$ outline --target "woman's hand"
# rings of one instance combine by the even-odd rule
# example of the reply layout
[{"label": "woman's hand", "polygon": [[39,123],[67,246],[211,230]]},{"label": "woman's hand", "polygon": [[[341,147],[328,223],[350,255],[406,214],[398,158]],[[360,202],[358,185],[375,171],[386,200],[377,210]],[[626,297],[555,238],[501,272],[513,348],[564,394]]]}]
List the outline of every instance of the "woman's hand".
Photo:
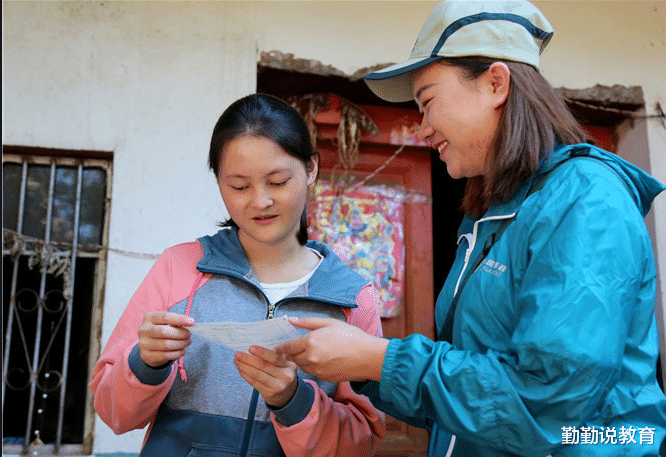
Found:
[{"label": "woman's hand", "polygon": [[274,351],[256,346],[251,346],[248,353],[239,352],[235,354],[234,362],[242,378],[260,392],[266,403],[275,408],[281,408],[288,404],[296,392],[298,381],[296,365]]},{"label": "woman's hand", "polygon": [[301,337],[277,346],[274,350],[279,354],[283,354],[306,372],[314,375],[320,379],[329,382],[362,381],[370,379],[379,381],[381,377],[381,372],[388,340],[370,335],[359,328],[332,318],[302,318],[298,319],[290,318],[290,322],[295,326],[313,330]]},{"label": "woman's hand", "polygon": [[186,327],[194,325],[194,319],[185,315],[169,312],[147,312],[144,316],[144,320],[138,331],[139,340],[138,344],[142,360],[148,365],[155,368],[162,366],[185,355],[185,348],[191,343],[190,332]]}]

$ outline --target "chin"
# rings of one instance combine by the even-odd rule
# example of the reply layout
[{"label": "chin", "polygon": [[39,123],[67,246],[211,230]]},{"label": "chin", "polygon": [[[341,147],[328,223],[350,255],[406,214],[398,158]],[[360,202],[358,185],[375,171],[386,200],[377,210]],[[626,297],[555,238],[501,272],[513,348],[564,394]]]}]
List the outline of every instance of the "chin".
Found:
[{"label": "chin", "polygon": [[447,165],[447,172],[452,179],[460,179],[465,177],[460,171]]},{"label": "chin", "polygon": [[256,242],[266,245],[274,245],[279,244],[290,238],[293,234],[294,239],[296,239],[296,234],[287,233],[279,231],[263,231],[265,232],[257,231],[250,232],[246,232],[246,235],[251,238]]}]

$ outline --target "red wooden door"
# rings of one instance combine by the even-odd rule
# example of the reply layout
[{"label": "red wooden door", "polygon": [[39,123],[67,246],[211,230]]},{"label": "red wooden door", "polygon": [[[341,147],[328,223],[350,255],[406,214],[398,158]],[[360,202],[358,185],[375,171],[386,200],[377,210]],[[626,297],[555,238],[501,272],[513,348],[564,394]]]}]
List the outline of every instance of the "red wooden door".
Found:
[{"label": "red wooden door", "polygon": [[[416,193],[422,201],[422,195],[431,196],[431,173],[430,150],[422,145],[407,145],[390,163],[386,163],[398,149],[403,141],[414,142],[409,129],[420,120],[417,110],[408,110],[362,106],[378,127],[379,135],[364,134],[359,149],[358,160],[352,174],[357,182],[376,172],[364,185],[384,185],[401,191],[408,200]],[[394,316],[382,318],[384,336],[402,338],[414,333],[420,333],[434,340],[434,315],[432,213],[431,204],[415,203],[405,203],[402,207],[403,212],[404,280],[401,312]],[[425,456],[427,452],[427,432],[407,425],[387,415],[387,436],[378,455],[382,457],[413,456]],[[331,96],[331,109],[317,113],[315,121],[320,137],[317,145],[321,155],[320,170],[320,180],[328,180],[338,161],[338,152],[335,140],[340,117],[339,98]]]}]

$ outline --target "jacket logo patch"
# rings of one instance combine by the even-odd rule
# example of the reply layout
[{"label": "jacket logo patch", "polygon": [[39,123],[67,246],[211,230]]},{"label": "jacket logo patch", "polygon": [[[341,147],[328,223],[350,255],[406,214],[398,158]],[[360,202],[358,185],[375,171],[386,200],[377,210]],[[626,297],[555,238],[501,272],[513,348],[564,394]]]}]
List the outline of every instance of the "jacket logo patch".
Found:
[{"label": "jacket logo patch", "polygon": [[501,276],[507,269],[506,265],[500,263],[496,261],[489,259],[485,259],[480,266],[481,271],[491,274],[497,277]]}]

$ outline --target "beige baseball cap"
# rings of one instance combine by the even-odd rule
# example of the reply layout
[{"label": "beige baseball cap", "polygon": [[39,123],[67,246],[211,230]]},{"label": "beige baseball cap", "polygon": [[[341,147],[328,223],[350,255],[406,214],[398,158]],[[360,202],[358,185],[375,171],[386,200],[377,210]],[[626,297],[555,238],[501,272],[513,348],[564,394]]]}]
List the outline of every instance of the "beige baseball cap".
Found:
[{"label": "beige baseball cap", "polygon": [[527,1],[488,1],[466,0],[446,0],[437,5],[426,21],[418,37],[408,60],[368,74],[363,78],[370,89],[382,99],[393,102],[405,102],[413,99],[412,76],[413,71],[439,59],[448,57],[481,56],[526,63],[539,70],[539,57],[553,35],[552,27],[545,17],[534,5]]}]

